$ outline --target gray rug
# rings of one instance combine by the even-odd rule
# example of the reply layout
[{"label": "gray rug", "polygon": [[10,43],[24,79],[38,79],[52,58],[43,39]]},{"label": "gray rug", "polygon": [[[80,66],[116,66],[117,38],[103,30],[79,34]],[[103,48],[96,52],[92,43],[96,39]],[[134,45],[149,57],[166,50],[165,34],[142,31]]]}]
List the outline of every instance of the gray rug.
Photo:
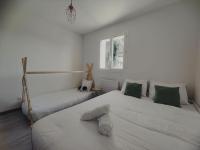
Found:
[{"label": "gray rug", "polygon": [[17,110],[3,114],[0,114],[0,150],[32,150],[31,137],[31,128],[29,127],[26,119],[22,114],[20,110]]}]

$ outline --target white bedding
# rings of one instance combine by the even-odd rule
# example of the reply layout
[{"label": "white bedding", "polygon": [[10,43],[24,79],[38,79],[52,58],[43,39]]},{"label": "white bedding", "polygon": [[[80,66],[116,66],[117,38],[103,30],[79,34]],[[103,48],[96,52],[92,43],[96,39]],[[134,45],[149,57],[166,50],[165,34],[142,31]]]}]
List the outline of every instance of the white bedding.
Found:
[{"label": "white bedding", "polygon": [[[196,110],[194,105],[192,104],[188,104],[186,105],[181,105],[181,109],[187,110],[188,111],[192,111],[198,113],[198,111]],[[142,97],[143,100],[146,100],[152,102],[154,101],[150,98],[148,97]]]},{"label": "white bedding", "polygon": [[[122,95],[120,91],[113,91],[111,92],[100,96],[83,103],[48,116],[36,122],[32,128],[32,138],[34,150],[200,150],[200,114],[174,107],[160,104],[156,104],[149,101],[146,101],[131,97]],[[92,108],[104,105],[105,104],[110,104],[111,108],[110,116],[113,124],[113,135],[110,137],[106,137],[99,134],[97,130],[97,122],[86,122],[80,121],[80,118],[83,113]]]},{"label": "white bedding", "polygon": [[[91,98],[92,94],[92,92],[80,92],[79,90],[75,89],[68,89],[70,90],[56,92],[31,98],[32,114],[33,120],[36,121],[48,115],[53,113],[64,109],[80,103],[85,101]],[[27,102],[22,104],[22,111],[26,116],[27,114],[28,107]]]}]

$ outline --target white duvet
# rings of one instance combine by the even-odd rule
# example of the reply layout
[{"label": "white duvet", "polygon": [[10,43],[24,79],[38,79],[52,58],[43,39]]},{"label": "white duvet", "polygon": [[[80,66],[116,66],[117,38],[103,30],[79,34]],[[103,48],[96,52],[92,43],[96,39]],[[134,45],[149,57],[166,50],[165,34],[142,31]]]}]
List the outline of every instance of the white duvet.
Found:
[{"label": "white duvet", "polygon": [[[79,90],[75,89],[69,89],[65,91],[61,91],[47,94],[31,98],[32,114],[33,120],[36,121],[48,115],[64,109],[80,103],[85,101],[91,98],[92,94],[91,92],[80,92]],[[27,102],[26,102],[22,104],[22,110],[25,115],[27,115],[28,111],[27,112],[28,108]]]},{"label": "white duvet", "polygon": [[[38,121],[33,125],[32,132],[32,138],[34,150],[200,150],[200,114],[169,106],[160,104],[156,104],[149,101],[146,101],[123,95],[118,91],[114,91],[91,100],[56,113],[48,116]],[[96,122],[86,122],[80,121],[81,115],[86,111],[105,104],[110,104],[110,108],[111,110],[110,115],[113,126],[113,132],[111,137],[106,137],[99,134],[97,129],[98,127]]]}]

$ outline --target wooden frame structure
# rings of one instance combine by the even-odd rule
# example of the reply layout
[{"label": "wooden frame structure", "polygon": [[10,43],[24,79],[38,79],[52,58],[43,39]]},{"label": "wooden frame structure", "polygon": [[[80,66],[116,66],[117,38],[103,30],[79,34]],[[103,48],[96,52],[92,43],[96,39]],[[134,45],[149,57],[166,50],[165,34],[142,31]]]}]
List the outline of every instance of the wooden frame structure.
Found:
[{"label": "wooden frame structure", "polygon": [[[32,110],[31,101],[29,93],[29,91],[27,83],[27,75],[33,74],[37,75],[35,74],[61,74],[76,73],[87,73],[86,79],[89,80],[93,80],[92,69],[93,71],[93,64],[87,64],[87,70],[86,72],[84,71],[27,71],[27,57],[23,57],[22,60],[23,75],[22,76],[22,102],[28,101],[27,102],[28,106],[28,118],[30,119],[30,123],[31,125],[33,124],[33,120],[31,112]],[[92,86],[94,89],[94,83],[93,81],[93,86]]]}]

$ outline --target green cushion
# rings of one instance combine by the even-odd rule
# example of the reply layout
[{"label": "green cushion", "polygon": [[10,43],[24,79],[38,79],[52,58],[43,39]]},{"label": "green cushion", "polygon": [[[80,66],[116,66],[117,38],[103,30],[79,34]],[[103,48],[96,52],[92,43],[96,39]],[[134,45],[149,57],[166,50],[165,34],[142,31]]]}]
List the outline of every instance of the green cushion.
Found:
[{"label": "green cushion", "polygon": [[155,93],[154,102],[157,103],[173,106],[178,107],[180,107],[180,100],[179,87],[169,87],[159,86],[155,86]]},{"label": "green cushion", "polygon": [[137,98],[141,98],[142,92],[142,84],[132,83],[127,83],[126,87],[125,92],[124,94],[128,96],[132,96]]}]

